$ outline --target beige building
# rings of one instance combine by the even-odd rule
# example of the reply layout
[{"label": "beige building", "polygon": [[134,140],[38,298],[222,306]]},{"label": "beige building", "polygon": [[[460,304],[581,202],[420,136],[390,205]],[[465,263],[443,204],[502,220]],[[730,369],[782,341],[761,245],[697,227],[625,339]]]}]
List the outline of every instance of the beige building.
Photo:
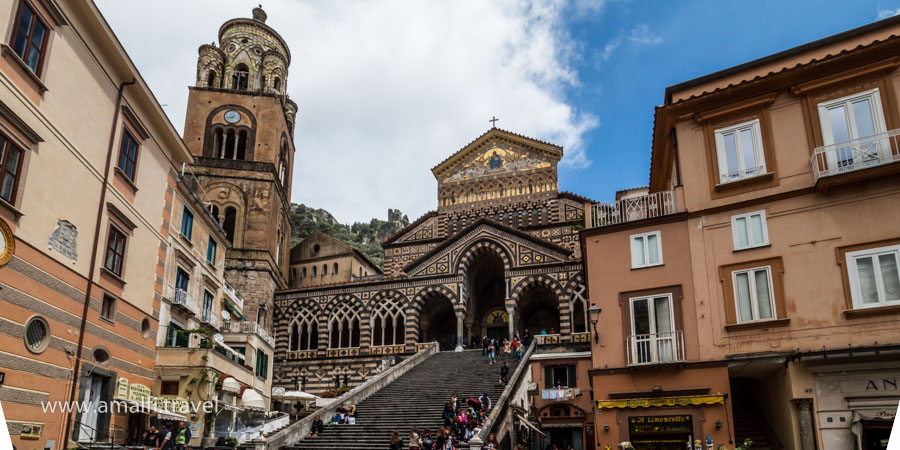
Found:
[{"label": "beige building", "polygon": [[[202,446],[214,445],[216,437],[240,437],[240,431],[264,420],[259,413],[267,410],[270,404],[272,356],[274,341],[266,330],[246,318],[242,311],[244,304],[243,297],[225,281],[225,257],[228,247],[225,231],[209,210],[209,200],[188,166],[179,174],[173,205],[173,226],[176,232],[170,233],[166,275],[166,294],[163,298],[157,342],[156,380],[151,393],[169,414],[161,419],[183,419],[193,427],[191,445]],[[219,402],[214,413],[192,410],[193,405],[212,400]]]},{"label": "beige building", "polygon": [[[71,448],[69,441],[135,440],[154,411],[131,406],[147,396],[156,377],[154,370],[155,348],[169,246],[172,201],[179,167],[191,161],[190,153],[95,5],[91,1],[17,0],[0,4],[0,163],[0,228],[3,232],[0,273],[0,347],[0,371],[5,373],[0,395],[13,443],[18,448]],[[75,413],[43,412],[42,404],[71,401],[83,402],[84,411]]]},{"label": "beige building", "polygon": [[[609,435],[600,432],[598,443],[664,438],[677,442],[690,437],[734,446],[746,437],[771,448],[800,449],[884,448],[900,396],[897,389],[900,312],[900,227],[900,148],[897,141],[900,113],[896,92],[900,82],[900,19],[892,18],[667,88],[664,104],[656,109],[649,193],[587,208],[587,230],[582,233],[590,302],[602,308],[592,370],[599,430],[609,424]],[[667,423],[656,436],[646,424]],[[647,443],[643,448],[669,448]]]},{"label": "beige building", "polygon": [[382,270],[375,265],[363,254],[349,245],[339,241],[321,232],[316,230],[291,249],[290,257],[289,280],[290,287],[294,288],[348,282],[372,276],[382,276]]}]

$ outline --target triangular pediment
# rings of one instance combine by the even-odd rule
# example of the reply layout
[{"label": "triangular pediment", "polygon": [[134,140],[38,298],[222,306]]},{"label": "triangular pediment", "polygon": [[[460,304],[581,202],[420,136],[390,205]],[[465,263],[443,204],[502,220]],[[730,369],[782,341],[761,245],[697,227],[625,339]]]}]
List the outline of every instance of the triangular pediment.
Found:
[{"label": "triangular pediment", "polygon": [[542,169],[554,169],[564,154],[562,147],[493,127],[488,131],[432,169],[434,175],[440,184],[450,184],[482,177],[525,172]]},{"label": "triangular pediment", "polygon": [[500,255],[507,269],[515,269],[567,262],[572,251],[526,233],[486,219],[480,219],[464,229],[428,253],[406,266],[403,270],[411,277],[457,274],[473,249],[487,246]]}]

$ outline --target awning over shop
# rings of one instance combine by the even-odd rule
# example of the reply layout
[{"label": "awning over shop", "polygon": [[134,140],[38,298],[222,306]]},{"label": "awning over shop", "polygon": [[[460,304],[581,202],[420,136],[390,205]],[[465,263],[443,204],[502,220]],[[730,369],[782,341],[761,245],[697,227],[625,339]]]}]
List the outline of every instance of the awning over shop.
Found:
[{"label": "awning over shop", "polygon": [[605,400],[597,401],[597,405],[598,409],[622,408],[640,408],[661,407],[718,404],[724,403],[725,399],[725,395],[701,395],[699,396],[692,396],[670,397],[646,398],[627,399],[617,400]]},{"label": "awning over shop", "polygon": [[250,389],[246,389],[242,395],[240,404],[243,408],[251,410],[257,410],[261,411],[265,410],[265,401],[261,394],[254,390]]},{"label": "awning over shop", "polygon": [[236,394],[239,394],[241,389],[241,384],[235,378],[231,377],[226,377],[222,382],[222,390]]},{"label": "awning over shop", "polygon": [[583,423],[542,423],[541,426],[543,428],[581,428],[583,425]]},{"label": "awning over shop", "polygon": [[242,319],[240,320],[246,321],[248,320],[236,306],[230,301],[228,299],[224,299],[226,304],[227,304],[230,309]]},{"label": "awning over shop", "polygon": [[543,436],[546,433],[544,433],[537,427],[533,424],[526,418],[521,415],[518,414],[516,415],[523,425],[524,425]]}]

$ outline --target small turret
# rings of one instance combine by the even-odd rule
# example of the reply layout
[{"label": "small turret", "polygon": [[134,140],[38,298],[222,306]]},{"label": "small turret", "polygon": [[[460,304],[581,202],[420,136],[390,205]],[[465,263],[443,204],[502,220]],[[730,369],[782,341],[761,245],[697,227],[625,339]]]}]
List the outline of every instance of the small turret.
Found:
[{"label": "small turret", "polygon": [[259,6],[253,9],[252,12],[252,18],[255,20],[265,23],[266,19],[267,19],[267,15],[260,5]]}]

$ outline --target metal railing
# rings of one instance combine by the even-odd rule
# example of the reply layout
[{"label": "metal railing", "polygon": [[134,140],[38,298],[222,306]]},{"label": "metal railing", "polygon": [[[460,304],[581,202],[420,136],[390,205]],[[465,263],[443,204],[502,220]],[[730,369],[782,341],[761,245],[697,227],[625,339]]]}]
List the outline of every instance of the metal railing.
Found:
[{"label": "metal railing", "polygon": [[900,128],[886,132],[835,144],[817,147],[811,158],[811,164],[814,178],[817,182],[821,178],[856,171],[900,161],[900,148],[897,141],[900,134]]},{"label": "metal railing", "polygon": [[235,333],[254,334],[254,333],[274,348],[275,344],[275,338],[267,330],[256,322],[252,321],[232,321],[224,321],[220,330],[225,333]]},{"label": "metal railing", "polygon": [[679,330],[673,332],[631,335],[626,337],[627,366],[668,363],[685,361],[685,353],[683,331]]},{"label": "metal railing", "polygon": [[720,183],[724,184],[746,178],[749,178],[765,174],[765,166],[756,166],[732,172],[726,173],[720,175]]},{"label": "metal railing", "polygon": [[204,310],[201,315],[201,322],[206,324],[218,330],[222,329],[221,328],[221,319],[211,310]]},{"label": "metal railing", "polygon": [[626,198],[606,203],[598,203],[591,205],[591,222],[589,226],[593,228],[601,227],[672,214],[677,212],[674,190],[668,190],[631,198]]},{"label": "metal railing", "polygon": [[113,449],[119,446],[125,446],[127,437],[127,430],[111,423],[108,430],[99,429],[88,425],[80,421],[76,420],[74,423],[74,441],[77,447],[94,449],[107,447]]},{"label": "metal railing", "polygon": [[197,299],[192,296],[182,289],[178,288],[170,287],[171,295],[171,301],[173,306],[181,306],[196,316],[199,312],[199,305]]}]

